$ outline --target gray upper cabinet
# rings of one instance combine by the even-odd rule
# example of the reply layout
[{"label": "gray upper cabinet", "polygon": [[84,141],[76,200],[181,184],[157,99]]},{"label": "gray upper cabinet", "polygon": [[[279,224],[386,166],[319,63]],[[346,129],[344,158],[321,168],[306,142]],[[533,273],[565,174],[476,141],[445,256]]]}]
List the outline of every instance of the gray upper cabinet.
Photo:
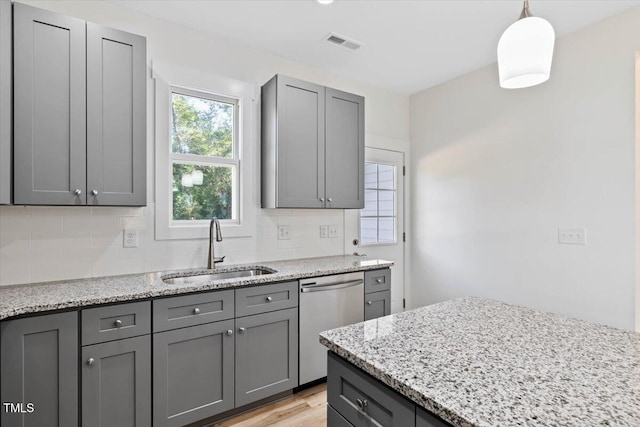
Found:
[{"label": "gray upper cabinet", "polygon": [[11,1],[0,1],[0,204],[11,204],[12,163],[12,75],[12,28]]},{"label": "gray upper cabinet", "polygon": [[27,407],[23,407],[26,413],[0,411],[0,424],[4,427],[72,427],[78,426],[78,353],[77,312],[69,312],[5,321],[0,324],[0,375],[2,379],[0,383],[0,401],[26,405],[32,402],[34,410],[29,414]]},{"label": "gray upper cabinet", "polygon": [[329,88],[326,88],[326,95],[326,193],[327,207],[331,208],[360,209],[364,207],[364,98],[359,96]]},{"label": "gray upper cabinet", "polygon": [[285,309],[236,319],[236,350],[235,354],[236,366],[235,399],[236,408],[285,391],[290,390],[298,386],[298,308]]},{"label": "gray upper cabinet", "polygon": [[14,203],[32,205],[84,205],[86,201],[86,67],[85,21],[53,13],[17,3],[14,6]]},{"label": "gray upper cabinet", "polygon": [[262,134],[261,139],[262,155],[262,208],[364,208],[364,98],[277,74],[262,87]]},{"label": "gray upper cabinet", "polygon": [[201,325],[153,334],[153,427],[174,427],[183,426],[234,408],[234,319]]},{"label": "gray upper cabinet", "polygon": [[151,340],[150,335],[136,337],[83,347],[82,352],[83,360],[81,369],[82,379],[82,427],[136,427],[151,426]]},{"label": "gray upper cabinet", "polygon": [[146,43],[143,37],[103,27],[73,18],[16,3],[14,9],[14,203],[29,205],[97,205],[140,206],[146,204]]},{"label": "gray upper cabinet", "polygon": [[146,39],[140,36],[104,27],[91,23],[87,23],[87,187],[88,193],[87,205],[144,205],[146,200]]}]

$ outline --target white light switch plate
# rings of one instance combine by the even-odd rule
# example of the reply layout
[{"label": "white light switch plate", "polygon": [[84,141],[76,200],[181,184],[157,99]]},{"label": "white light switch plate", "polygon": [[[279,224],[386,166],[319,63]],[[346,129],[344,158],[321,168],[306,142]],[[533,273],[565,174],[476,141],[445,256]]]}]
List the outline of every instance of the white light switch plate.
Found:
[{"label": "white light switch plate", "polygon": [[328,238],[329,236],[328,227],[327,225],[323,225],[321,226],[320,227],[320,238]]},{"label": "white light switch plate", "polygon": [[586,245],[587,241],[587,229],[558,229],[558,242],[561,244]]},{"label": "white light switch plate", "polygon": [[136,248],[138,245],[138,234],[136,229],[124,229],[123,234],[123,247],[126,248]]},{"label": "white light switch plate", "polygon": [[278,240],[290,240],[291,238],[291,226],[287,225],[279,225],[278,228]]}]

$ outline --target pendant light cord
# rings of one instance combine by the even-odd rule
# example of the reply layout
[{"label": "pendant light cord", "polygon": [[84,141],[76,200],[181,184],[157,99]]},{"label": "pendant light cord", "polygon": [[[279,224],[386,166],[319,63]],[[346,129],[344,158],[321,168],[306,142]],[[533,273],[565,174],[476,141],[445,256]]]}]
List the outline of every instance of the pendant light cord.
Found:
[{"label": "pendant light cord", "polygon": [[529,2],[528,0],[524,0],[523,9],[520,15],[519,19],[527,18],[532,16],[529,9]]}]

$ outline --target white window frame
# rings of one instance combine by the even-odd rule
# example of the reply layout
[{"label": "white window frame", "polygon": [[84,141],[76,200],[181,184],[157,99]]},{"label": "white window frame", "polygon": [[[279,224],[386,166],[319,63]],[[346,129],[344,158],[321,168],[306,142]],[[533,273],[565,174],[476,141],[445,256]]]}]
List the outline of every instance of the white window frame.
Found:
[{"label": "white window frame", "polygon": [[[209,237],[209,220],[173,220],[173,159],[179,160],[183,163],[202,164],[208,166],[225,163],[235,165],[236,171],[232,186],[236,189],[232,203],[235,215],[233,220],[221,220],[223,238],[234,237],[251,237],[255,230],[255,205],[253,201],[254,189],[253,182],[257,148],[256,136],[257,116],[256,112],[257,86],[250,83],[237,81],[172,64],[153,63],[152,74],[155,85],[155,240],[190,239],[205,239]],[[171,113],[173,93],[234,103],[234,118],[238,125],[234,132],[234,159],[211,157],[208,161],[206,156],[184,155],[171,152]]]}]

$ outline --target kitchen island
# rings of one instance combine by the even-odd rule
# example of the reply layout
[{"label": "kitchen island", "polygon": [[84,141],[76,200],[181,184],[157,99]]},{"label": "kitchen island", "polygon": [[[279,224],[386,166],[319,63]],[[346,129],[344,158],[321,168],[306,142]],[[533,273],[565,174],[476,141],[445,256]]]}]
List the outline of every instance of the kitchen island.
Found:
[{"label": "kitchen island", "polygon": [[[548,426],[590,426],[595,425],[640,426],[640,334],[476,297],[466,297],[321,333],[320,341],[336,355],[329,366],[329,418],[341,420],[335,425],[368,425],[368,418],[393,415],[393,411],[381,410],[379,400],[386,394],[395,396],[415,408],[419,425],[445,425],[442,420],[455,426],[502,426],[525,425]],[[425,410],[432,423],[420,424],[420,416]],[[379,396],[378,402],[370,396]]]}]

